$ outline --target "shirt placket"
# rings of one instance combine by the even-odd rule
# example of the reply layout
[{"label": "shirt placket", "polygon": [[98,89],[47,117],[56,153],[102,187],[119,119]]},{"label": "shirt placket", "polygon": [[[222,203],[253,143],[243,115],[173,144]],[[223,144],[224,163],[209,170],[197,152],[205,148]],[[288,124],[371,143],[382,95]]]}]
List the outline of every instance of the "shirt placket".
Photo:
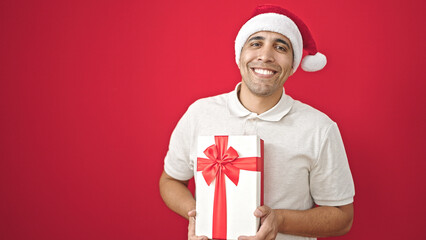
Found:
[{"label": "shirt placket", "polygon": [[259,118],[258,120],[257,114],[253,113],[252,113],[245,119],[244,130],[244,135],[257,135],[257,125]]}]

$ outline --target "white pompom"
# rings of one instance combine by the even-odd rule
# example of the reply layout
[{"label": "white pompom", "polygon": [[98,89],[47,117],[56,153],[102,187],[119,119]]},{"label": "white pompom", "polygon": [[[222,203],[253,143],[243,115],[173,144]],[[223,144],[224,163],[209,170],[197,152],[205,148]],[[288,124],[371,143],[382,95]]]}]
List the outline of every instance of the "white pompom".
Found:
[{"label": "white pompom", "polygon": [[301,67],[304,71],[309,72],[313,72],[318,71],[324,68],[327,62],[325,55],[324,55],[319,52],[318,52],[314,55],[308,55],[304,57],[301,63]]}]

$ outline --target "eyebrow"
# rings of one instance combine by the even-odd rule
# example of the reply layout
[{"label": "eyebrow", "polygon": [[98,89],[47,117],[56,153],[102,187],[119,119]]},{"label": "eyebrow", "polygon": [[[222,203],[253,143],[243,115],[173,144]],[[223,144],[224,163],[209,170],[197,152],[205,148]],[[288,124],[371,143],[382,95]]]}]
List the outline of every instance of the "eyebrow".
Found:
[{"label": "eyebrow", "polygon": [[290,49],[292,48],[290,46],[285,40],[278,38],[276,39],[275,40],[275,41],[281,43],[285,45]]},{"label": "eyebrow", "polygon": [[260,40],[265,40],[265,38],[261,36],[255,36],[251,38],[247,41]]},{"label": "eyebrow", "polygon": [[[280,38],[276,38],[275,41],[276,42],[277,42],[281,43],[285,45],[290,49],[291,49],[290,45],[284,40]],[[265,37],[261,36],[255,36],[251,38],[247,41],[249,42],[255,40],[265,40]]]}]

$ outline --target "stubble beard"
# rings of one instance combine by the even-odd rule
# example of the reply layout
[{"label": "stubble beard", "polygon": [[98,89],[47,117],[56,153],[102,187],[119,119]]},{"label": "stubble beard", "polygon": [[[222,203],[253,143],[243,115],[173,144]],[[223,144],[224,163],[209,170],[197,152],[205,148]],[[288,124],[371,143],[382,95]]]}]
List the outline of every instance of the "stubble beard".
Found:
[{"label": "stubble beard", "polygon": [[[245,81],[247,87],[250,91],[253,94],[260,97],[266,97],[271,96],[274,91],[272,90],[276,87],[274,86],[267,86],[257,85],[254,83],[249,81]],[[276,85],[276,83],[273,84]]]},{"label": "stubble beard", "polygon": [[257,80],[255,76],[251,76],[247,78],[249,79],[243,79],[246,85],[250,92],[256,96],[263,97],[267,97],[273,94],[278,88],[283,87],[278,85],[280,85],[279,76],[275,76],[275,78],[268,84],[267,82],[263,82],[263,81],[267,81],[269,82],[271,80],[264,80],[258,79]]}]

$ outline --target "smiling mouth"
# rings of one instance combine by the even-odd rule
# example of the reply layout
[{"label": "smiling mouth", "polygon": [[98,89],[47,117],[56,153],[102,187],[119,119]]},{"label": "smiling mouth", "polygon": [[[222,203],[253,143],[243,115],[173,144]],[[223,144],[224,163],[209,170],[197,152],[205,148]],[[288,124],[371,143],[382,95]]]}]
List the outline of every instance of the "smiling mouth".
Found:
[{"label": "smiling mouth", "polygon": [[277,72],[272,70],[259,68],[251,68],[251,69],[255,74],[257,76],[264,78],[269,78],[276,74]]}]

